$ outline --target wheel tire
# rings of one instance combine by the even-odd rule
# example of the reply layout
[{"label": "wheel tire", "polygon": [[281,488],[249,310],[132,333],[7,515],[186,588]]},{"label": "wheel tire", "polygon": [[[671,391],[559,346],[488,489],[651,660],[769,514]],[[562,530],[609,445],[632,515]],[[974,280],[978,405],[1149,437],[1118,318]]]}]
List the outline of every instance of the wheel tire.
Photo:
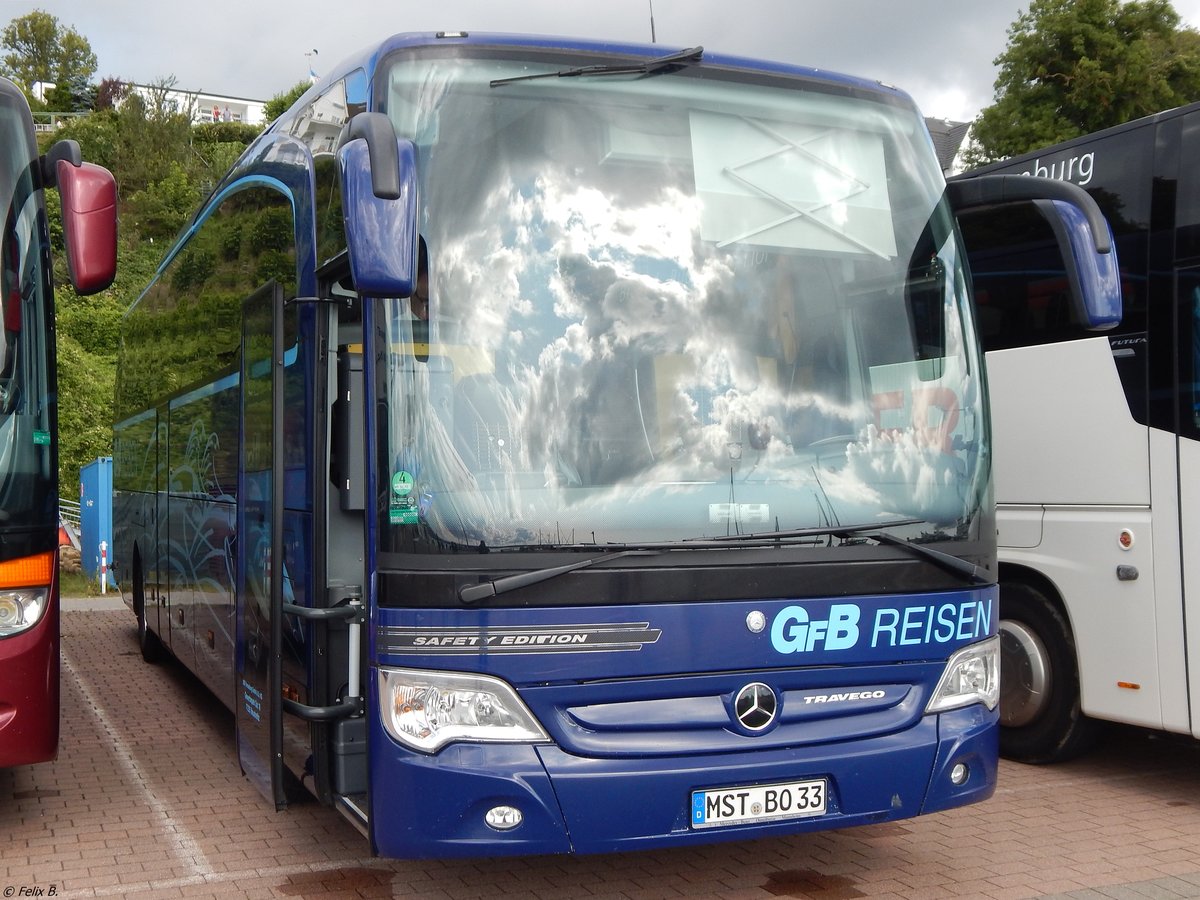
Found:
[{"label": "wheel tire", "polygon": [[1065,614],[1038,589],[1023,583],[1001,583],[1000,609],[1001,661],[1001,718],[1000,751],[1007,758],[1024,763],[1046,763],[1063,761],[1083,753],[1094,743],[1099,731],[1099,723],[1081,712],[1079,677],[1075,643]]},{"label": "wheel tire", "polygon": [[164,648],[157,634],[149,629],[145,613],[145,595],[140,563],[139,559],[135,558],[133,568],[133,605],[137,620],[139,647],[144,661],[151,664],[159,663],[164,655]]}]

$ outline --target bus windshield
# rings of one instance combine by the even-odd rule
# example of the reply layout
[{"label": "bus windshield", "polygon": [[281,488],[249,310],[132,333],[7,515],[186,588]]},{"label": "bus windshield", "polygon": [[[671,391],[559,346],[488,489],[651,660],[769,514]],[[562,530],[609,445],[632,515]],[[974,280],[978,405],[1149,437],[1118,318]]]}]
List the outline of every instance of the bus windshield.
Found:
[{"label": "bus windshield", "polygon": [[52,358],[46,343],[47,290],[41,265],[42,247],[41,200],[34,181],[33,164],[37,156],[22,97],[0,90],[0,202],[4,211],[3,235],[0,241],[0,304],[3,308],[4,341],[0,344],[0,530],[12,528],[44,530],[56,524],[56,477],[50,452],[51,428],[47,361]]},{"label": "bus windshield", "polygon": [[529,56],[496,56],[396,57],[381,77],[386,109],[398,133],[416,144],[421,190],[421,272],[417,296],[384,301],[374,329],[380,464],[379,518],[383,532],[446,546],[510,547],[690,539],[908,519],[911,536],[977,537],[978,514],[989,502],[987,429],[961,249],[922,121],[912,108],[806,82],[705,67],[702,78],[686,70],[650,76],[493,81],[563,68],[563,58]]}]

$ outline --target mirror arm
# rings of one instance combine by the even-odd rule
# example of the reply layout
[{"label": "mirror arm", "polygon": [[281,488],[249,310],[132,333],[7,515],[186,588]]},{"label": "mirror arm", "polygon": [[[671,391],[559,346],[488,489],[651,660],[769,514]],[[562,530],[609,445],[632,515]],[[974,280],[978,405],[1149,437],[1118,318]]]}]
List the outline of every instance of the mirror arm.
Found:
[{"label": "mirror arm", "polygon": [[393,200],[400,198],[397,140],[394,128],[386,115],[376,112],[361,112],[354,116],[343,129],[338,142],[338,148],[360,137],[366,141],[371,169],[372,191],[378,199]]},{"label": "mirror arm", "polygon": [[954,214],[974,208],[1013,202],[1037,200],[1062,200],[1078,207],[1087,219],[1097,253],[1105,254],[1111,252],[1112,246],[1107,221],[1093,198],[1082,188],[1072,183],[1044,177],[1021,175],[986,175],[973,178],[948,182],[946,188],[948,198]]},{"label": "mirror arm", "polygon": [[40,159],[40,172],[43,186],[52,188],[57,187],[57,164],[60,160],[68,162],[72,167],[79,168],[82,164],[81,148],[76,140],[64,139],[55,143]]}]

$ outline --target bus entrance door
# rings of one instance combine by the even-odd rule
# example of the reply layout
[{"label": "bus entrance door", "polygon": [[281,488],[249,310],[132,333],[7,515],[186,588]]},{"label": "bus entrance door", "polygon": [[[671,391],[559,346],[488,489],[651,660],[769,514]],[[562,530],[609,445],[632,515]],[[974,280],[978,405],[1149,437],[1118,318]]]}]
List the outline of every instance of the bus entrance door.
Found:
[{"label": "bus entrance door", "polygon": [[282,290],[272,281],[244,301],[240,375],[242,392],[238,481],[235,694],[235,714],[239,762],[243,771],[277,809],[287,806],[283,783],[282,749],[281,660],[283,587],[285,580],[282,526],[283,517],[282,364]]},{"label": "bus entrance door", "polygon": [[[1200,540],[1200,502],[1200,431],[1200,267],[1181,267],[1177,274],[1177,288],[1178,372],[1175,381],[1182,396],[1178,400],[1179,425],[1176,438],[1176,452],[1178,471],[1179,544],[1182,563],[1182,584],[1177,596],[1183,597],[1182,624],[1186,630],[1184,661],[1176,661],[1169,672],[1165,662],[1160,662],[1160,674],[1165,684],[1178,683],[1178,671],[1187,671],[1188,720],[1178,724],[1189,724],[1193,737],[1200,738],[1200,669],[1193,648],[1200,648],[1200,557],[1193,549]],[[1180,621],[1177,617],[1170,621],[1177,627]]]}]

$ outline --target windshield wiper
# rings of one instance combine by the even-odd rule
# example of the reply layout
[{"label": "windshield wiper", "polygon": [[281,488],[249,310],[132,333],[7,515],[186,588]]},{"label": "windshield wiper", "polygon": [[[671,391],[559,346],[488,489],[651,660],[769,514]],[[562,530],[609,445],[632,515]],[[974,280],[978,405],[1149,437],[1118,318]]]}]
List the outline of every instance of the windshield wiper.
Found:
[{"label": "windshield wiper", "polygon": [[925,521],[918,518],[907,518],[845,526],[816,527],[786,531],[762,532],[708,539],[682,540],[671,545],[677,548],[767,547],[786,542],[824,537],[837,537],[844,540],[859,539],[901,548],[912,555],[920,557],[975,584],[989,584],[994,581],[983,569],[958,557],[919,543],[914,543],[878,529],[917,524]]},{"label": "windshield wiper", "polygon": [[863,539],[900,548],[915,556],[918,556],[975,584],[991,584],[994,580],[987,575],[985,570],[965,560],[923,544],[911,542],[884,532],[861,530],[848,532],[833,531],[835,537]]},{"label": "windshield wiper", "polygon": [[701,547],[724,548],[724,547],[771,546],[782,542],[825,537],[846,537],[883,528],[889,528],[922,523],[926,520],[916,518],[902,518],[879,522],[861,523],[853,525],[816,526],[806,528],[765,532],[753,532],[709,538],[682,539],[669,544],[673,547],[692,548]]},{"label": "windshield wiper", "polygon": [[669,55],[636,62],[613,64],[603,64],[575,67],[557,71],[515,76],[491,80],[490,87],[495,87],[516,82],[556,77],[604,76],[633,74],[646,75],[662,72],[700,61],[705,50],[701,45]]},{"label": "windshield wiper", "polygon": [[573,571],[591,566],[597,563],[631,555],[656,555],[659,550],[635,549],[619,549],[614,552],[610,552],[575,563],[544,569],[530,571],[464,587],[459,590],[460,603],[468,604],[542,582]]},{"label": "windshield wiper", "polygon": [[877,529],[922,523],[917,517],[844,526],[822,526],[784,531],[762,532],[714,538],[702,538],[632,544],[560,544],[526,545],[510,548],[487,547],[487,552],[509,550],[532,551],[605,551],[598,555],[575,563],[524,572],[460,588],[458,595],[462,604],[473,604],[485,599],[533,585],[602,562],[633,555],[657,555],[663,552],[685,550],[769,548],[833,537],[849,540],[858,539],[897,547],[977,584],[989,584],[993,581],[980,567],[952,555],[922,544],[912,543]]},{"label": "windshield wiper", "polygon": [[643,553],[679,550],[771,547],[831,537],[848,537],[858,533],[922,523],[924,518],[903,518],[850,525],[816,526],[798,529],[742,533],[730,535],[674,539],[666,541],[630,542],[550,542],[534,544],[500,545],[452,545],[463,551],[483,553],[574,552],[602,551],[608,554],[597,559],[609,558],[619,553]]}]

